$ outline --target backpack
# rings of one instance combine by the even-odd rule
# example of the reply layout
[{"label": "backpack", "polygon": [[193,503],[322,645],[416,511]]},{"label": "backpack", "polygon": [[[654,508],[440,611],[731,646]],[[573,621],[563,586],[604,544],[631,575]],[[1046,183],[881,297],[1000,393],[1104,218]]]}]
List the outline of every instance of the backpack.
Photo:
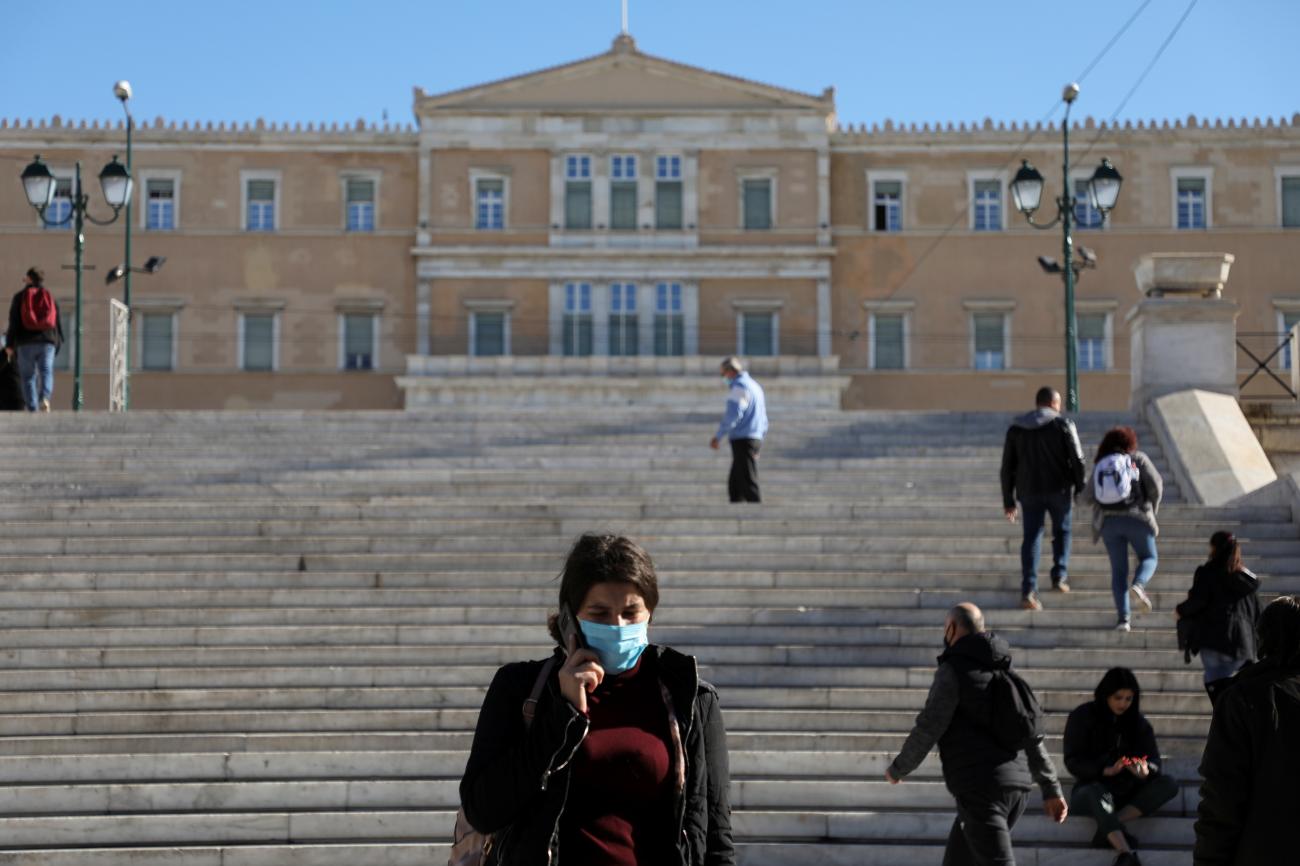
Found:
[{"label": "backpack", "polygon": [[1022,677],[1009,667],[993,669],[988,689],[991,713],[990,726],[993,737],[997,743],[1008,751],[1017,752],[1031,745],[1045,735],[1043,711],[1031,687]]},{"label": "backpack", "polygon": [[[493,835],[479,832],[467,821],[463,806],[456,813],[452,844],[447,866],[483,866],[488,863],[494,842]],[[557,660],[553,656],[545,661],[528,698],[521,707],[525,728],[530,728],[535,714],[536,706],[542,690]]]},{"label": "backpack", "polygon": [[20,304],[21,321],[24,328],[29,331],[45,331],[55,329],[57,325],[57,312],[52,296],[44,286],[28,286],[24,292]]},{"label": "backpack", "polygon": [[1105,456],[1097,462],[1093,475],[1095,500],[1102,506],[1127,506],[1137,499],[1137,482],[1140,476],[1139,469],[1131,456],[1125,453],[1114,453]]}]

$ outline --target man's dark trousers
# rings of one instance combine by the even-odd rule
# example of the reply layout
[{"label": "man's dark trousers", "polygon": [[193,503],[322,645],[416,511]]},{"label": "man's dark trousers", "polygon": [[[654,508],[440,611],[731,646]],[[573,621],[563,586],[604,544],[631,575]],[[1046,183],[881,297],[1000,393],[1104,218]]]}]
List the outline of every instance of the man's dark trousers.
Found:
[{"label": "man's dark trousers", "polygon": [[1071,524],[1073,501],[1071,491],[1067,490],[1056,493],[1021,496],[1019,500],[1024,534],[1021,548],[1022,578],[1021,595],[1025,596],[1037,590],[1037,564],[1041,549],[1041,541],[1046,519],[1050,515],[1053,533],[1052,547],[1053,563],[1051,571],[1052,584],[1068,582],[1068,563],[1071,546]]},{"label": "man's dark trousers", "polygon": [[1025,810],[1030,792],[1023,790],[993,788],[987,791],[970,791],[956,796],[957,816],[949,836],[942,866],[1015,866],[1011,840],[1011,830]]},{"label": "man's dark trousers", "polygon": [[757,460],[762,440],[754,439],[730,439],[733,456],[733,461],[728,480],[728,489],[731,502],[761,502],[758,480]]}]

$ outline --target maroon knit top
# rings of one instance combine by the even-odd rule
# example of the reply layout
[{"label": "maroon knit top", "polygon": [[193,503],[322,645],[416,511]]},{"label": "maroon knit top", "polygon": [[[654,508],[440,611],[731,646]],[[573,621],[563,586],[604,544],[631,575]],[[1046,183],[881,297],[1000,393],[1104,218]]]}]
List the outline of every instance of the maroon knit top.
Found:
[{"label": "maroon knit top", "polygon": [[645,652],[635,667],[620,675],[607,677],[588,698],[589,731],[575,759],[570,790],[560,829],[560,855],[563,862],[583,866],[659,866],[676,860],[668,711],[664,703],[652,653]]}]

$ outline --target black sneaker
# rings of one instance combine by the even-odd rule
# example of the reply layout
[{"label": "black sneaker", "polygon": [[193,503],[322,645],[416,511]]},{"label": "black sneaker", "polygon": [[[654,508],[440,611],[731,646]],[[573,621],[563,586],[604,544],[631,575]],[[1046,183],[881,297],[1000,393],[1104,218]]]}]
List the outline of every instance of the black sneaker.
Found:
[{"label": "black sneaker", "polygon": [[1141,862],[1136,852],[1127,852],[1119,854],[1114,862],[1114,866],[1141,866]]},{"label": "black sneaker", "polygon": [[[1112,848],[1107,836],[1102,830],[1098,829],[1091,841],[1091,847],[1099,849],[1108,850]],[[1135,850],[1139,847],[1139,842],[1136,836],[1125,830],[1121,830],[1129,848]]]}]

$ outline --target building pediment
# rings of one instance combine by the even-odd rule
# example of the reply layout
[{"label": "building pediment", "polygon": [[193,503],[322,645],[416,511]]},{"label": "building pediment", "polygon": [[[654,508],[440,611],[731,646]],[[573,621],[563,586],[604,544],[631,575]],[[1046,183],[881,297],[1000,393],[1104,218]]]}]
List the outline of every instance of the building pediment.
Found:
[{"label": "building pediment", "polygon": [[523,112],[571,113],[662,113],[795,111],[830,115],[834,110],[833,88],[818,96],[758,83],[647,55],[637,50],[630,37],[621,35],[606,53],[572,63],[443,94],[430,95],[417,88],[415,94],[415,114],[426,117],[440,113],[500,113]]}]

